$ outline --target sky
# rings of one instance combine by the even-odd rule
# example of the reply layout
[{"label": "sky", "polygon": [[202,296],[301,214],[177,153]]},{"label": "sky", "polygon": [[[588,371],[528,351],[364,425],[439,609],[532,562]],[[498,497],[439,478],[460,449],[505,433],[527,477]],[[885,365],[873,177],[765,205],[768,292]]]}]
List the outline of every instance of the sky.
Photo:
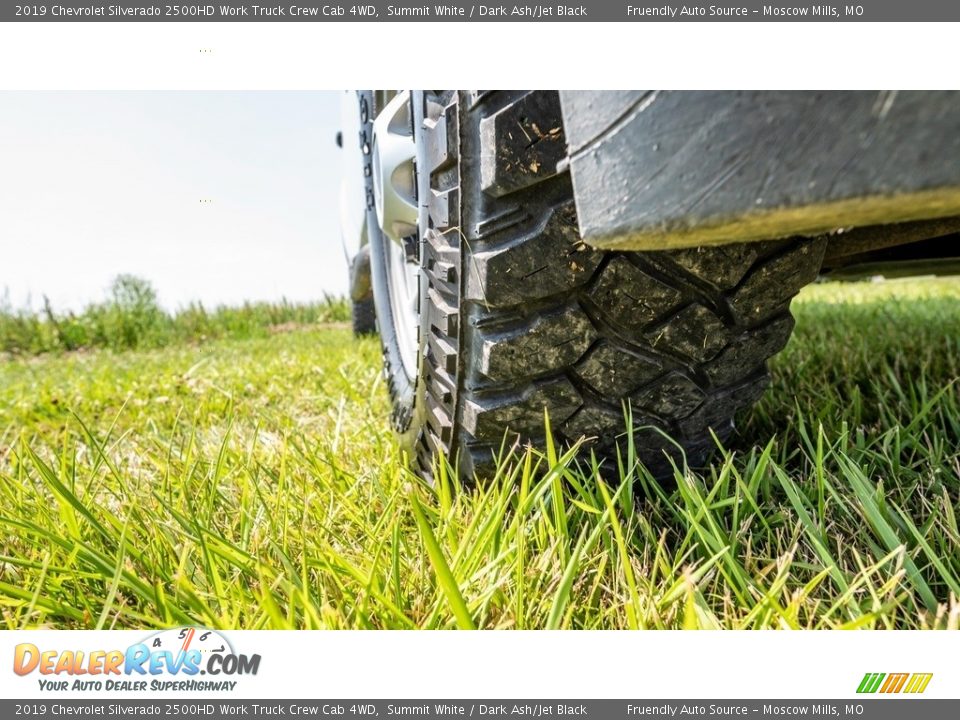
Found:
[{"label": "sky", "polygon": [[56,310],[79,309],[89,302],[104,300],[113,276],[126,272],[151,280],[164,306],[172,310],[198,300],[209,306],[255,300],[308,301],[346,292],[347,272],[339,232],[338,193],[342,162],[335,139],[340,117],[340,98],[337,92],[0,92],[0,290],[14,308],[39,307],[46,295]]}]

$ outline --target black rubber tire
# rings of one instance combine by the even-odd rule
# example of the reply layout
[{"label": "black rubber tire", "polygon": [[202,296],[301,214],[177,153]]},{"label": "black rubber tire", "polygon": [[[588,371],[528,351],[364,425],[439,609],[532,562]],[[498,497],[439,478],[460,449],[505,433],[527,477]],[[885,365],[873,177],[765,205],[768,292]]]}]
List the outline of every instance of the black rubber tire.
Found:
[{"label": "black rubber tire", "polygon": [[359,337],[377,333],[375,302],[371,281],[370,258],[370,250],[369,245],[363,245],[351,260],[349,270],[349,279],[352,328],[355,336]]},{"label": "black rubber tire", "polygon": [[374,334],[377,332],[375,306],[374,299],[371,293],[369,297],[359,300],[355,300],[351,301],[351,315],[353,332],[355,336],[360,337]]},{"label": "black rubber tire", "polygon": [[[421,473],[429,475],[434,454],[441,453],[457,464],[463,478],[486,475],[506,440],[542,442],[546,409],[555,435],[568,443],[587,436],[602,456],[624,438],[624,403],[631,405],[638,454],[655,475],[665,475],[680,455],[656,428],[667,432],[682,448],[691,467],[702,464],[715,446],[710,430],[722,440],[730,435],[734,412],[756,401],[768,381],[765,360],[783,348],[793,328],[789,300],[818,274],[826,241],[795,239],[668,252],[600,252],[583,245],[578,234],[570,177],[556,168],[566,153],[558,94],[545,91],[423,93],[426,120],[419,171],[429,173],[428,218],[421,226],[421,372],[413,387],[399,388],[389,335],[384,341],[386,371],[394,403],[394,424]],[[374,267],[374,294],[386,292]]]}]

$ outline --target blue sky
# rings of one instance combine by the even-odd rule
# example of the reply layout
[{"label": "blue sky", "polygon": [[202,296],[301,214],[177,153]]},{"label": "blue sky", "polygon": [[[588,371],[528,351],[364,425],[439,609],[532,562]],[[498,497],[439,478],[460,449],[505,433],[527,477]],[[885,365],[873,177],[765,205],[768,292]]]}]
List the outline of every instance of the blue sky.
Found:
[{"label": "blue sky", "polygon": [[0,289],[15,307],[39,306],[45,294],[57,309],[77,308],[103,298],[113,276],[129,272],[152,280],[164,305],[172,309],[197,299],[209,305],[286,298],[305,301],[346,290],[346,272],[338,228],[338,199],[341,158],[334,141],[339,122],[340,94],[333,92],[0,92]]}]

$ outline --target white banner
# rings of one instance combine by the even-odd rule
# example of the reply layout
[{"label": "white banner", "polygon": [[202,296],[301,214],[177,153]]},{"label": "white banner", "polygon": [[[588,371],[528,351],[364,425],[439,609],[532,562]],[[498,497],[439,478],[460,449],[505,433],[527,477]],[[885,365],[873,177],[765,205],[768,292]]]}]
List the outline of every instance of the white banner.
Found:
[{"label": "white banner", "polygon": [[[948,632],[853,632],[515,631],[505,632],[401,631],[208,631],[202,628],[180,628],[159,632],[119,631],[5,631],[0,634],[1,695],[8,698],[80,699],[202,696],[206,698],[348,698],[367,699],[431,697],[453,699],[479,696],[581,698],[842,698],[891,697],[960,698],[956,635]],[[867,674],[904,675],[899,692],[882,693],[883,678],[871,696],[861,686]]]},{"label": "white banner", "polygon": [[[88,23],[0,24],[0,89],[17,90],[215,90],[336,90],[355,87],[522,87],[619,89],[650,85],[673,89],[879,89],[952,89],[956,88],[955,27],[951,23],[873,24],[660,23],[652,27],[634,23],[554,24],[545,26],[534,23],[474,24],[418,23],[324,24],[211,22],[190,24],[92,22]],[[439,37],[448,32],[465,52],[445,52],[440,62],[396,62],[390,52],[397,43]],[[491,40],[504,51],[484,53],[482,62],[476,51]]]}]

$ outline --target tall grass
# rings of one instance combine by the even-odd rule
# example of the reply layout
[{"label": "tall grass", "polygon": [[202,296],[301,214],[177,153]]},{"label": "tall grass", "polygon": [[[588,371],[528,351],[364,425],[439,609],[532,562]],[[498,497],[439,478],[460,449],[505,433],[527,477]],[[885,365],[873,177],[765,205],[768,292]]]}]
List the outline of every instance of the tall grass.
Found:
[{"label": "tall grass", "polygon": [[345,321],[349,319],[349,307],[342,299],[326,296],[319,303],[299,304],[283,301],[279,303],[246,303],[239,307],[219,307],[209,310],[199,303],[193,303],[171,315],[160,307],[155,290],[147,281],[128,275],[121,275],[114,280],[107,301],[89,304],[82,312],[55,312],[45,297],[42,312],[14,309],[7,299],[0,303],[0,352],[9,355],[27,355],[97,348],[120,350],[160,347],[176,343],[204,341],[217,338],[246,338],[267,335],[271,330],[293,326]]},{"label": "tall grass", "polygon": [[785,353],[774,362],[774,385],[755,409],[740,418],[739,433],[705,470],[678,469],[671,483],[657,483],[638,462],[625,434],[618,466],[598,466],[588,455],[552,442],[541,453],[521,448],[504,456],[496,475],[475,488],[462,488],[441,461],[431,488],[407,472],[390,430],[376,341],[354,341],[345,329],[331,328],[122,353],[73,353],[0,364],[0,622],[5,627],[157,627],[183,623],[238,628],[959,628],[960,592],[960,283],[817,285],[796,302],[797,330]]}]

